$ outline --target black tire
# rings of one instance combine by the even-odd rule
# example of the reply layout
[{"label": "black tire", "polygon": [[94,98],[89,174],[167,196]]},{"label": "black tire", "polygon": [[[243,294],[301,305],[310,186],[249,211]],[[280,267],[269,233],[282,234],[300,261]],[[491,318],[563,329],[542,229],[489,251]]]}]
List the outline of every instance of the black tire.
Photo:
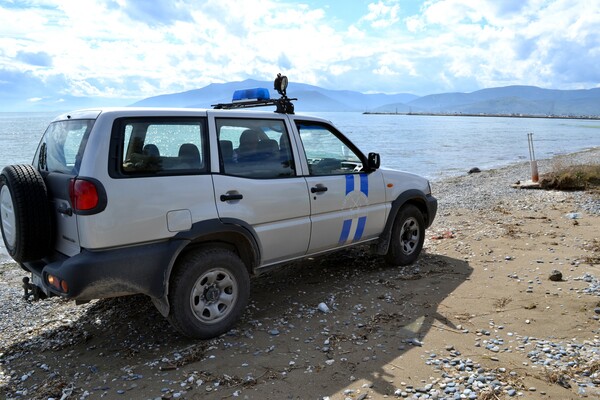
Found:
[{"label": "black tire", "polygon": [[40,173],[31,165],[12,165],[4,168],[0,176],[0,223],[5,246],[8,252],[14,260],[20,263],[41,259],[49,253],[51,246],[52,222],[46,186]]},{"label": "black tire", "polygon": [[198,339],[207,339],[215,337],[230,330],[241,316],[248,302],[250,291],[250,280],[246,267],[242,261],[236,254],[229,250],[221,248],[196,250],[186,255],[180,260],[172,277],[169,290],[169,297],[170,309],[168,319],[174,328],[187,337]]},{"label": "black tire", "polygon": [[402,266],[411,264],[416,261],[419,256],[423,246],[425,235],[425,227],[424,218],[420,210],[416,206],[408,204],[404,206],[399,210],[393,225],[389,249],[386,255],[386,263],[393,265],[400,265]]}]

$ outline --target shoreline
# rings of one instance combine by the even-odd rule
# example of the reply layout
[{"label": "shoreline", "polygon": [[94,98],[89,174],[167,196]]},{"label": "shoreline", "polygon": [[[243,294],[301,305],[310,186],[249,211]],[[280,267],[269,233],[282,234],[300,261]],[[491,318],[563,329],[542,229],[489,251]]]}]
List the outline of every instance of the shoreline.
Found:
[{"label": "shoreline", "polygon": [[[591,164],[596,164],[600,163],[600,146],[596,146],[575,151],[557,154],[544,158],[540,158],[536,160],[538,165],[540,176],[551,168],[553,163],[558,161],[572,165],[588,163]],[[530,170],[530,161],[522,159],[511,161],[507,164],[503,165],[494,166],[488,169],[482,169],[481,172],[489,172],[515,169],[514,170],[522,175],[523,171],[527,170],[527,174],[516,180],[527,180],[531,179]],[[431,178],[430,181],[434,183],[458,178],[478,174],[468,174],[468,170],[456,175],[438,175],[438,177]],[[546,168],[545,172],[540,168]],[[478,167],[476,164],[472,167]]]},{"label": "shoreline", "polygon": [[421,113],[409,112],[401,113],[403,112],[372,112],[366,111],[361,114],[368,115],[395,115],[418,116],[432,116],[455,117],[493,117],[512,118],[553,119],[563,119],[586,120],[600,120],[600,116],[591,115],[589,116],[580,116],[574,115],[570,116],[554,115],[517,114],[501,114],[503,113],[495,114],[459,113],[443,113],[425,112]]},{"label": "shoreline", "polygon": [[[510,186],[518,181],[526,181],[531,179],[530,161],[520,161],[504,166],[487,170],[483,170],[479,173],[467,174],[451,177],[445,177],[439,180],[431,180],[433,193],[442,206],[459,208],[463,206],[470,208],[489,208],[494,201],[535,192],[546,192],[541,189],[515,189]],[[557,155],[550,158],[538,159],[537,163],[540,177],[559,166],[590,164],[600,164],[600,146],[576,152]],[[583,192],[572,192],[574,196],[581,196]]]}]

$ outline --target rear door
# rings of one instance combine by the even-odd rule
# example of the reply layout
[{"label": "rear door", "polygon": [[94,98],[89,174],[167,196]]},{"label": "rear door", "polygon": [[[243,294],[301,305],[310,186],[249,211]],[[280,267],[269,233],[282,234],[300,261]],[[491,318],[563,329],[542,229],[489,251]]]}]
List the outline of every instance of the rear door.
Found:
[{"label": "rear door", "polygon": [[298,156],[297,151],[290,143],[289,126],[286,118],[281,116],[240,117],[228,118],[226,113],[217,113],[211,121],[218,136],[219,164],[221,173],[213,176],[215,195],[219,217],[226,222],[239,224],[254,232],[259,241],[262,266],[304,255],[307,251],[310,232],[310,210],[309,199],[305,180],[297,172],[296,160]]},{"label": "rear door", "polygon": [[54,217],[55,226],[54,231],[60,233],[55,235],[55,249],[65,255],[72,256],[80,252],[80,248],[77,221],[77,215],[72,212],[69,196],[69,188],[71,179],[77,176],[80,166],[81,158],[98,112],[87,115],[71,115],[71,119],[57,120],[50,124],[43,136],[33,161],[33,165],[38,168],[45,180]]},{"label": "rear door", "polygon": [[[87,171],[110,175],[98,177],[104,185],[108,200],[105,210],[93,215],[80,215],[78,223],[82,247],[95,249],[164,240],[192,229],[196,223],[217,218],[209,166],[210,164],[206,112],[187,112],[179,113],[165,110],[161,112],[153,111],[138,111],[128,116],[112,115],[108,114],[98,121],[96,128],[106,129],[107,135],[103,138],[94,137],[89,143],[82,172],[84,176]],[[92,149],[99,152],[102,159],[94,160]],[[110,151],[107,146],[110,138]]]}]

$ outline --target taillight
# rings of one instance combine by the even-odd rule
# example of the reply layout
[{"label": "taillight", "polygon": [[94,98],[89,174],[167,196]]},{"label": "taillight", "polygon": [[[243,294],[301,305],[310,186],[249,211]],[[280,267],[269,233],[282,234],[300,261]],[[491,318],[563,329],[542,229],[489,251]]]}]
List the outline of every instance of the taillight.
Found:
[{"label": "taillight", "polygon": [[76,211],[86,211],[91,210],[97,207],[99,203],[99,197],[97,188],[95,184],[87,180],[77,179],[71,179],[70,186],[70,199],[72,208]]}]

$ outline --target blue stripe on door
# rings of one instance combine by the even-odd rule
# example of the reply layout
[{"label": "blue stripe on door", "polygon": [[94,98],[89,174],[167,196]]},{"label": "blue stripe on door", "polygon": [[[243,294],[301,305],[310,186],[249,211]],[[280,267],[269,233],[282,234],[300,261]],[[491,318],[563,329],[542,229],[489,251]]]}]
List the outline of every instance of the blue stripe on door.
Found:
[{"label": "blue stripe on door", "polygon": [[345,175],[346,181],[346,190],[345,194],[348,195],[350,192],[354,191],[354,176],[351,174],[347,175]]},{"label": "blue stripe on door", "polygon": [[360,177],[360,189],[362,193],[364,193],[368,198],[368,175],[364,174],[361,174]]},{"label": "blue stripe on door", "polygon": [[355,233],[353,241],[355,242],[360,240],[363,234],[366,223],[367,217],[363,216],[358,218],[358,225]]},{"label": "blue stripe on door", "polygon": [[352,219],[348,219],[343,221],[343,225],[341,234],[339,239],[339,243],[340,245],[345,243],[348,239],[352,223]]}]

